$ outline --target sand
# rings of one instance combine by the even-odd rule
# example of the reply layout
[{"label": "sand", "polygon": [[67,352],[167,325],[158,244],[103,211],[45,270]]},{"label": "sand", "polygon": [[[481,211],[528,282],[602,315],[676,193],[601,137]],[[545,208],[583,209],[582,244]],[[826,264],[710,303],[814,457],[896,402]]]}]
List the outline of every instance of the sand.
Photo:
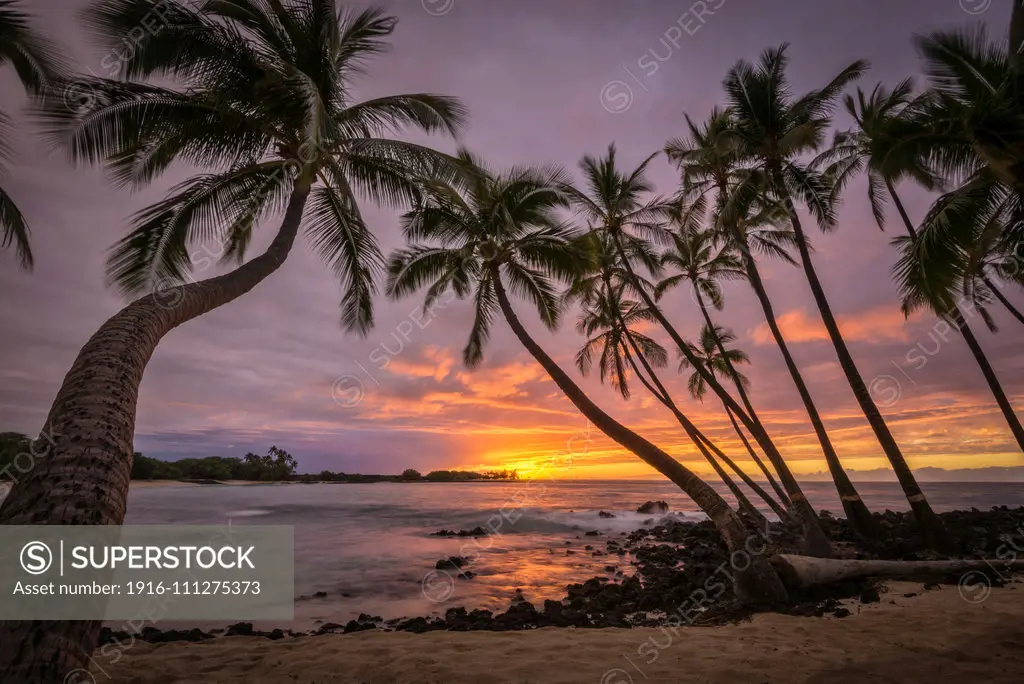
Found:
[{"label": "sand", "polygon": [[1017,683],[1024,677],[1024,585],[995,589],[982,601],[966,601],[953,585],[927,591],[918,583],[891,583],[877,604],[847,603],[854,615],[844,618],[803,618],[764,613],[747,622],[719,627],[683,627],[676,634],[658,629],[541,629],[519,632],[435,632],[424,634],[366,632],[347,635],[329,635],[273,641],[249,637],[222,638],[202,643],[134,644],[112,665],[113,654],[97,654],[92,670],[97,683],[165,684],[201,682],[260,684],[464,684],[639,684],[647,682],[757,682],[900,683]]}]

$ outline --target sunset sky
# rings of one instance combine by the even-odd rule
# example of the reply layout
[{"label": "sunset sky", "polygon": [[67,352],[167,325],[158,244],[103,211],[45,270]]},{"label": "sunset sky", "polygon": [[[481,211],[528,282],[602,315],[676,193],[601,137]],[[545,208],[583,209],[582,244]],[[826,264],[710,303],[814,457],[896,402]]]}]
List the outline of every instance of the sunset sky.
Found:
[{"label": "sunset sky", "polygon": [[[364,340],[341,332],[338,284],[306,244],[277,273],[250,294],[171,333],[158,348],[142,384],[135,449],[162,458],[265,452],[273,443],[294,453],[303,471],[396,473],[404,469],[519,467],[526,474],[557,477],[652,477],[655,472],[596,432],[561,394],[499,319],[481,368],[469,373],[459,359],[473,317],[470,304],[453,300],[423,318],[419,299],[377,302],[376,327]],[[919,73],[911,35],[981,21],[1004,32],[1011,3],[986,0],[707,0],[703,24],[685,2],[586,0],[396,0],[386,5],[400,17],[392,52],[377,59],[355,90],[360,98],[403,92],[436,92],[462,97],[472,114],[464,142],[494,167],[552,161],[573,170],[582,154],[599,154],[614,140],[629,169],[684,130],[683,111],[700,120],[721,100],[721,79],[738,58],[755,59],[763,48],[790,41],[791,81],[800,92],[820,85],[857,57],[871,60],[864,88]],[[10,253],[0,256],[0,429],[37,433],[63,376],[88,336],[125,302],[103,284],[105,252],[126,229],[126,218],[188,175],[181,168],[135,196],[112,188],[98,169],[76,169],[49,151],[21,116],[15,162],[2,182],[31,222],[37,266],[32,274],[19,272]],[[888,240],[900,233],[895,215],[886,234],[873,224],[862,180],[848,189],[837,232],[814,235],[815,263],[862,372],[911,465],[951,469],[1024,465],[1024,461],[964,344],[924,312],[904,322],[889,272],[896,255]],[[768,290],[845,466],[862,472],[887,465],[843,378],[800,270],[777,263],[764,265]],[[751,356],[752,400],[796,473],[812,473],[825,467],[807,418],[748,286],[730,282],[719,322],[737,333],[738,345]],[[702,473],[708,470],[667,412],[638,387],[628,403],[590,377],[580,381],[605,410]],[[1017,408],[1024,409],[1024,347],[1019,324],[993,309],[1001,331],[993,336],[976,317],[973,325]],[[78,69],[103,75],[105,53],[88,44],[74,15],[81,0],[30,0],[43,28],[72,52]],[[699,426],[745,463],[724,413],[714,400],[691,402],[673,356],[664,378]],[[553,335],[523,303],[518,309],[537,339],[567,369],[581,343],[572,311]],[[699,331],[699,313],[684,288],[664,304],[671,319],[691,338]],[[387,252],[401,243],[395,214],[364,203],[364,211]],[[650,172],[660,193],[674,191],[678,174],[660,157]],[[920,219],[932,198],[911,186],[900,188],[912,218]],[[24,101],[9,68],[2,71],[0,93],[8,111]],[[254,240],[251,255],[267,245],[277,225],[265,225]]]}]

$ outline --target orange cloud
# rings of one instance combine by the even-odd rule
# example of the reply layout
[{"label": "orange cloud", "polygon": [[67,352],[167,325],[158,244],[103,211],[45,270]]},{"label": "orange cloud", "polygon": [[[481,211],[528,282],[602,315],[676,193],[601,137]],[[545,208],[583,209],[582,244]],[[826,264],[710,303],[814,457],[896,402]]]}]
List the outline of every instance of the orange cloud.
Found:
[{"label": "orange cloud", "polygon": [[[893,306],[885,306],[856,314],[838,317],[840,331],[847,341],[879,342],[884,341],[909,341],[910,336],[907,322],[899,309]],[[826,342],[830,339],[823,323],[817,315],[810,316],[802,309],[787,312],[778,318],[778,323],[787,342]],[[760,323],[751,333],[756,344],[763,345],[775,344],[767,323]]]},{"label": "orange cloud", "polygon": [[449,350],[434,346],[429,346],[424,351],[425,361],[407,359],[400,356],[390,357],[384,369],[393,374],[411,377],[432,377],[439,382],[449,376],[455,363],[455,358]]},{"label": "orange cloud", "polygon": [[462,371],[455,376],[472,394],[493,397],[510,397],[524,394],[519,386],[548,378],[539,364],[532,360],[513,362],[503,367],[482,369],[474,372]]}]

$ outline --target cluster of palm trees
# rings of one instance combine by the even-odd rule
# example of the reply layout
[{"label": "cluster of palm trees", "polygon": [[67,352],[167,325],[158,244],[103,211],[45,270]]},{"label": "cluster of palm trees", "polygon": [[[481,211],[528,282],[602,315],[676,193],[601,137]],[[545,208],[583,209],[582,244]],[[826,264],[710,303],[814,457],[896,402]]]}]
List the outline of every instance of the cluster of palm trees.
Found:
[{"label": "cluster of palm trees", "polygon": [[[907,229],[895,269],[906,312],[925,305],[961,332],[1022,450],[1022,427],[964,315],[998,303],[1024,321],[1002,290],[1024,284],[1019,266],[1024,188],[1024,62],[1016,50],[1024,36],[1024,11],[1015,0],[1010,45],[991,42],[982,32],[958,31],[919,39],[929,85],[917,94],[910,83],[846,93],[867,68],[857,61],[820,88],[796,96],[787,79],[786,46],[767,50],[756,63],[739,61],[724,78],[725,106],[698,123],[686,117],[687,136],[667,143],[663,152],[680,171],[680,188],[657,197],[646,173],[654,154],[633,170],[620,169],[613,144],[602,157],[583,157],[581,185],[556,166],[493,170],[465,149],[451,155],[392,137],[407,129],[455,136],[466,123],[466,108],[452,97],[417,92],[353,103],[350,86],[369,58],[385,50],[396,20],[377,9],[339,13],[332,0],[209,0],[199,4],[161,0],[96,0],[84,23],[111,50],[159,8],[163,28],[139,38],[116,79],[67,75],[56,52],[28,28],[27,17],[8,0],[0,0],[0,63],[9,58],[36,101],[33,110],[44,131],[74,162],[104,165],[125,188],[142,188],[182,161],[204,170],[132,218],[132,230],[110,253],[110,283],[137,298],[101,326],[80,352],[53,402],[45,429],[55,441],[0,505],[3,524],[121,524],[124,517],[139,383],[158,342],[172,329],[252,290],[283,264],[301,230],[344,286],[340,314],[345,328],[363,334],[373,325],[373,301],[382,277],[392,299],[425,290],[425,306],[449,291],[472,300],[476,315],[463,356],[468,367],[479,364],[499,317],[578,409],[605,434],[678,485],[709,516],[733,551],[749,548],[750,524],[764,518],[748,493],[802,532],[808,554],[831,553],[819,519],[751,400],[735,335],[714,321],[723,304],[722,280],[742,280],[751,286],[810,419],[852,528],[868,538],[877,534],[874,520],[845,471],[809,388],[788,347],[760,273],[764,258],[801,266],[842,369],[929,542],[941,547],[944,534],[844,341],[814,267],[806,218],[826,231],[837,227],[836,208],[850,177],[867,174],[870,204],[881,227],[891,199]],[[527,332],[512,300],[525,300],[551,330],[573,306],[586,341],[574,360],[581,374],[596,370],[626,399],[638,383],[667,409],[737,500],[737,509],[679,461],[602,410]],[[88,660],[100,623],[8,623],[0,624],[0,678],[55,682]],[[699,429],[662,376],[674,354],[694,399],[720,402],[767,490]],[[359,207],[366,200],[404,210],[401,223],[408,245],[385,259]],[[787,591],[765,556],[756,556],[735,576],[739,596],[756,601],[784,601]],[[219,240],[232,271],[190,283],[190,246]],[[15,245],[24,265],[31,265],[27,226],[7,195],[0,194],[4,246]],[[942,194],[916,228],[896,193],[905,181]],[[685,285],[692,292],[695,320],[692,339],[667,317],[665,304]],[[283,216],[270,248],[245,262],[252,231],[271,216]],[[827,141],[834,112],[843,103],[857,125]],[[652,326],[665,334],[673,353],[644,331]]]}]

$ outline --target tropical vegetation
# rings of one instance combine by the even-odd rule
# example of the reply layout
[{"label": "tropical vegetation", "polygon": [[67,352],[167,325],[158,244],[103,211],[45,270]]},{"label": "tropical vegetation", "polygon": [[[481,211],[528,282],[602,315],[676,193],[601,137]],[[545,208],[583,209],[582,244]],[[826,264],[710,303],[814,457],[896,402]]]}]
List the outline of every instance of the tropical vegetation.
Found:
[{"label": "tropical vegetation", "polygon": [[[858,60],[805,93],[792,87],[786,45],[765,49],[756,61],[740,60],[724,75],[722,107],[680,118],[680,136],[630,170],[620,166],[615,146],[581,159],[579,179],[557,166],[522,166],[496,170],[464,148],[452,155],[393,137],[403,130],[457,135],[467,114],[455,98],[419,93],[352,102],[350,83],[387,44],[396,21],[378,9],[339,13],[331,0],[211,0],[200,5],[162,0],[97,0],[85,17],[103,47],[112,47],[161,4],[168,26],[139,40],[116,79],[89,76],[61,80],[59,97],[43,85],[57,69],[27,71],[10,44],[50,55],[10,0],[0,0],[0,64],[8,58],[37,100],[36,115],[45,132],[75,163],[103,165],[122,188],[141,189],[181,162],[201,171],[132,219],[131,232],[110,252],[110,284],[137,298],[98,329],[75,360],[48,414],[46,456],[19,477],[0,507],[0,523],[121,524],[129,477],[152,463],[133,455],[135,412],[141,376],[158,343],[169,331],[247,293],[281,267],[301,230],[341,280],[344,329],[363,334],[373,326],[373,301],[382,277],[386,295],[397,300],[422,292],[426,309],[449,292],[470,302],[473,316],[461,358],[470,370],[482,365],[490,338],[507,327],[563,394],[599,431],[678,486],[707,514],[732,552],[743,551],[768,511],[800,535],[808,555],[829,556],[833,548],[764,412],[757,409],[737,336],[716,321],[725,305],[723,281],[749,285],[816,436],[852,532],[871,538],[882,533],[844,467],[809,375],[793,356],[763,274],[769,259],[800,270],[849,390],[902,489],[925,541],[942,550],[947,536],[910,467],[904,449],[870,389],[820,278],[811,232],[842,229],[837,208],[851,179],[865,175],[871,212],[882,229],[893,206],[908,235],[896,239],[893,272],[905,315],[924,308],[959,332],[1019,448],[1024,452],[1024,429],[982,345],[981,334],[1019,335],[1024,316],[1013,302],[1024,286],[1024,7],[1014,2],[1009,41],[992,39],[983,29],[955,29],[915,39],[927,81],[919,91],[911,80],[866,91],[856,86],[869,66]],[[676,420],[689,453],[699,453],[724,485],[725,496],[673,454],[610,415],[530,332],[527,316],[554,331],[573,313],[584,342],[573,362],[582,376],[594,372],[626,400],[638,384]],[[86,662],[100,623],[4,623],[0,628],[0,680],[57,681]],[[737,595],[750,602],[784,603],[788,591],[766,555],[755,553],[735,575]],[[364,200],[400,209],[405,244],[385,259],[359,208]],[[698,425],[678,386],[694,401],[720,405],[742,447],[742,458]],[[0,194],[4,241],[30,266],[27,223]],[[190,249],[217,241],[231,271],[196,281]],[[910,183],[937,195],[929,211],[915,223],[899,194]],[[661,157],[679,170],[679,186],[657,195],[648,168]],[[244,262],[253,231],[273,218],[281,221],[269,250]],[[277,453],[238,463],[282,475],[289,462]],[[408,470],[398,480],[464,478]],[[3,448],[12,459],[32,444],[14,437]],[[998,330],[991,308],[1003,308],[1013,330]],[[849,130],[833,131],[840,106],[854,122]]]}]

